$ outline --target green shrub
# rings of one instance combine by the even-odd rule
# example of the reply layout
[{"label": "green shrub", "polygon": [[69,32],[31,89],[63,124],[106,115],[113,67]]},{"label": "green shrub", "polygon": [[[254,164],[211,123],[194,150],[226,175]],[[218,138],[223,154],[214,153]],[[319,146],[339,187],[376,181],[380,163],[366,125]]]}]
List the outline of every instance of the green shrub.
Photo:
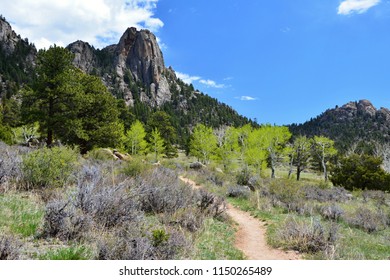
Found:
[{"label": "green shrub", "polygon": [[39,258],[41,260],[87,260],[91,258],[91,254],[86,247],[82,246],[78,246],[80,247],[72,247],[62,248],[54,250],[50,250],[44,254],[40,255]]},{"label": "green shrub", "polygon": [[387,174],[381,167],[382,161],[380,158],[368,155],[360,155],[354,154],[350,156],[341,158],[339,164],[333,167],[331,173],[331,180],[334,185],[342,186],[348,190],[358,189],[369,190],[377,190],[390,191],[390,174]]},{"label": "green shrub", "polygon": [[0,140],[8,144],[12,144],[13,141],[12,140],[13,136],[11,128],[9,126],[5,126],[0,123]]},{"label": "green shrub", "polygon": [[153,168],[154,167],[150,164],[148,164],[145,162],[140,158],[133,158],[132,160],[128,162],[122,170],[122,174],[123,173],[128,176],[133,177],[137,177],[144,174],[145,173]]},{"label": "green shrub", "polygon": [[104,148],[98,148],[90,151],[86,154],[86,157],[89,159],[101,160],[102,161],[114,160],[116,159],[113,153],[110,149]]},{"label": "green shrub", "polygon": [[154,247],[156,247],[162,244],[167,242],[169,239],[169,234],[164,231],[166,230],[162,229],[157,229],[152,231],[152,243]]},{"label": "green shrub", "polygon": [[270,182],[269,191],[270,195],[276,203],[277,201],[281,202],[282,206],[283,206],[289,210],[294,210],[298,204],[304,203],[304,194],[300,186],[297,182],[289,180],[274,180]]},{"label": "green shrub", "polygon": [[78,153],[76,150],[66,147],[55,147],[51,148],[45,148],[37,150],[28,154],[23,157],[22,166],[22,171],[24,180],[28,188],[62,187],[66,184],[69,179],[70,175],[74,172],[77,165]]}]

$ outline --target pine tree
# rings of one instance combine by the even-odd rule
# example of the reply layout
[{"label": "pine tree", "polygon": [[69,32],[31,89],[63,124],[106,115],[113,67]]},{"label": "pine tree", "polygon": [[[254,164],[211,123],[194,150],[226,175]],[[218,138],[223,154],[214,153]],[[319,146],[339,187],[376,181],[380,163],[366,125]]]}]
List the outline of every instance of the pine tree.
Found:
[{"label": "pine tree", "polygon": [[100,79],[83,73],[72,65],[73,55],[66,49],[55,46],[39,52],[38,58],[37,73],[38,79],[33,88],[24,90],[22,98],[22,103],[24,118],[29,123],[39,122],[40,129],[47,135],[46,142],[49,147],[55,138],[66,144],[79,145],[82,154],[95,147],[114,147],[120,145],[123,137],[123,126],[120,122],[115,98],[110,94]]}]

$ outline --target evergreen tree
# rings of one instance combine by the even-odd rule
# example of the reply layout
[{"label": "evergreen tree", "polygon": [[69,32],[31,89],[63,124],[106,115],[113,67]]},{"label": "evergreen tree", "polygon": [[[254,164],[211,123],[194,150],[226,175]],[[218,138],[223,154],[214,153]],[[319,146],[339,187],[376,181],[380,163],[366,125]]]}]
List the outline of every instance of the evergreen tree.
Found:
[{"label": "evergreen tree", "polygon": [[332,168],[330,179],[334,185],[341,186],[351,191],[355,189],[370,190],[377,190],[390,191],[390,174],[386,173],[381,167],[382,162],[381,158],[363,154],[363,155],[352,154],[351,156],[342,157],[337,165]]},{"label": "evergreen tree", "polygon": [[33,90],[28,90],[24,91],[23,100],[23,112],[27,120],[31,122],[38,121],[42,130],[46,133],[46,141],[49,146],[53,143],[54,137],[68,119],[76,119],[76,112],[79,107],[79,103],[77,98],[80,91],[80,88],[75,80],[78,71],[72,66],[73,56],[68,50],[54,45],[47,50],[42,50],[38,53],[36,70],[37,74],[37,80],[33,87]]},{"label": "evergreen tree", "polygon": [[116,100],[108,91],[100,79],[83,73],[72,65],[73,55],[66,49],[55,46],[39,52],[37,66],[37,81],[32,90],[26,89],[23,94],[23,111],[26,122],[31,123],[38,121],[41,130],[47,135],[46,142],[49,147],[53,143],[54,137],[66,144],[79,145],[82,154],[95,147],[114,147],[120,145],[123,135],[123,126],[119,121]]},{"label": "evergreen tree", "polygon": [[100,78],[79,72],[80,76],[81,92],[79,109],[76,115],[76,120],[68,120],[63,127],[67,128],[58,136],[67,143],[79,145],[82,153],[83,153],[95,147],[115,147],[120,146],[123,138],[124,128],[119,118],[119,112],[117,108],[117,100],[110,94]]},{"label": "evergreen tree", "polygon": [[177,133],[175,129],[172,124],[171,118],[166,112],[162,111],[157,111],[152,114],[147,123],[147,131],[151,133],[154,129],[158,129],[164,141],[165,145],[165,154],[169,157],[173,157],[177,156],[177,150],[174,146],[174,143],[177,143]]}]

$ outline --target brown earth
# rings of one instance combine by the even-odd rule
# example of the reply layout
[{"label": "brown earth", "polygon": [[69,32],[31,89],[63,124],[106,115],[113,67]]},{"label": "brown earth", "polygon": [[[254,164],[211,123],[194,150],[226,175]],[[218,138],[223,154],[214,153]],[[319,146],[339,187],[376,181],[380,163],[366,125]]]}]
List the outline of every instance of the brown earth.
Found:
[{"label": "brown earth", "polygon": [[[238,209],[227,203],[227,213],[236,224],[237,228],[235,243],[236,247],[243,252],[248,260],[297,260],[301,258],[300,255],[293,251],[285,251],[278,249],[271,248],[266,241],[266,227],[264,223],[253,217],[247,212]],[[194,188],[197,189],[202,188],[193,181],[187,178],[180,176],[179,178],[184,182]]]}]

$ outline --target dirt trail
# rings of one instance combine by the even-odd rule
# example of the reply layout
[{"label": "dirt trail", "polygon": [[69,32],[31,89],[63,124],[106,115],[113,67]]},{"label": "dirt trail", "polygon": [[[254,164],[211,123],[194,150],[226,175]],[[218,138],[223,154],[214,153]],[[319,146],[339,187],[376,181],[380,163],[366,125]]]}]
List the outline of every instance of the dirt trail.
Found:
[{"label": "dirt trail", "polygon": [[[237,248],[243,252],[247,259],[252,260],[297,260],[301,257],[296,253],[292,251],[286,251],[274,249],[267,245],[265,235],[266,231],[265,224],[253,217],[247,212],[238,209],[227,203],[227,213],[237,225],[237,230],[235,244]],[[193,188],[197,189],[202,188],[193,181],[187,178],[180,176],[180,179],[187,184],[191,185]]]}]

